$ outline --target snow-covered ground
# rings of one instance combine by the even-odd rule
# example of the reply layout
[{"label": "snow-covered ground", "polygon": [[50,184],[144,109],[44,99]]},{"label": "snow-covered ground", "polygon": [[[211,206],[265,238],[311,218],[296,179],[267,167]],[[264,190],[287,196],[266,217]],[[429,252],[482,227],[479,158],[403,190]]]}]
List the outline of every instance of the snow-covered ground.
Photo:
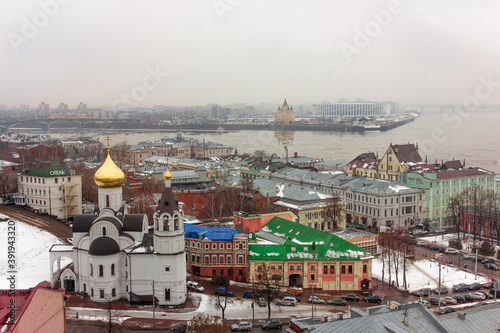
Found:
[{"label": "snow-covered ground", "polygon": [[[21,289],[29,288],[35,286],[40,282],[45,280],[50,281],[51,269],[49,262],[49,249],[54,244],[64,244],[61,240],[48,232],[42,230],[19,221],[15,220],[16,245],[15,258],[17,266],[17,284],[16,288]],[[8,222],[0,222],[0,289],[9,289],[8,272]],[[9,218],[7,216],[0,214],[0,219]],[[61,260],[62,267],[68,263]]]},{"label": "snow-covered ground", "polygon": [[[410,265],[407,271],[406,276],[409,291],[413,291],[422,288],[430,288],[432,289],[437,287],[439,274],[439,264],[425,259],[414,262],[414,264]],[[476,281],[474,274],[468,273],[442,265],[441,270],[441,274],[442,284],[448,288],[452,288],[453,285],[460,283],[475,283],[473,282],[483,283],[488,282],[489,278],[483,278],[478,276]],[[381,260],[378,258],[373,260],[372,265],[372,271],[375,278],[381,279],[383,266]],[[401,270],[398,277],[400,287],[403,287],[403,275]],[[386,264],[385,277],[384,275],[385,282],[389,282],[388,268]],[[396,281],[396,277],[393,268],[391,279]]]},{"label": "snow-covered ground", "polygon": [[[451,234],[438,235],[434,236],[420,237],[417,239],[430,242],[435,243],[441,246],[448,247],[449,245],[449,240],[452,239],[457,238],[457,234],[455,233],[449,233]],[[467,250],[467,242],[462,239],[462,245],[464,250]]]}]

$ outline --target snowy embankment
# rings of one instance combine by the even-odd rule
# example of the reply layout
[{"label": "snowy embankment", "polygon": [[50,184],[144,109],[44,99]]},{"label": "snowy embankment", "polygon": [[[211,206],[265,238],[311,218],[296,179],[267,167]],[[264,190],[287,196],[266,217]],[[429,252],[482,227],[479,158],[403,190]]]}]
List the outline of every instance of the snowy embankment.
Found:
[{"label": "snowy embankment", "polygon": [[[425,259],[414,262],[409,265],[406,275],[407,285],[407,290],[412,291],[422,288],[430,288],[432,289],[437,287],[439,275],[439,264]],[[488,278],[477,277],[476,280],[474,273],[468,273],[445,265],[441,265],[441,280],[443,285],[450,289],[451,289],[453,285],[460,283],[465,283],[469,284],[475,282],[482,283],[489,282]],[[383,267],[381,259],[377,258],[372,261],[372,273],[374,277],[381,280]],[[389,284],[389,273],[388,266],[386,263],[384,280]],[[403,274],[401,268],[398,278],[400,287],[403,288]],[[392,270],[391,280],[396,281],[394,269]]]},{"label": "snowy embankment", "polygon": [[[15,222],[14,229],[7,230],[9,226],[7,221],[0,222],[0,289],[9,289],[8,273],[8,245],[8,231],[15,231],[16,235],[15,248],[15,259],[17,267],[16,289],[24,289],[32,287],[45,280],[50,281],[51,269],[49,262],[49,249],[54,244],[64,244],[61,240],[50,233],[16,220],[13,220],[4,215],[0,214],[0,219],[7,219]],[[61,267],[63,267],[71,261],[61,261]]]}]

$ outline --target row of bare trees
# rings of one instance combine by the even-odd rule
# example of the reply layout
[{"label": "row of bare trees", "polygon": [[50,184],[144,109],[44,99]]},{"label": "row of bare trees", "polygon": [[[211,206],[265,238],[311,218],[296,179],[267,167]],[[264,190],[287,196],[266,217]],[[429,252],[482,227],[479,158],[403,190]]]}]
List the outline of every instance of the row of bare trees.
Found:
[{"label": "row of bare trees", "polygon": [[464,238],[470,226],[470,232],[475,244],[478,236],[482,234],[487,237],[491,237],[494,231],[496,234],[496,241],[500,246],[500,225],[499,221],[500,217],[499,211],[498,198],[497,194],[494,189],[490,190],[476,184],[466,188],[460,193],[450,198],[447,205],[449,223],[453,226],[457,233],[458,239],[461,239],[461,231]]},{"label": "row of bare trees", "polygon": [[403,280],[402,286],[404,289],[408,289],[407,272],[409,267],[409,263],[412,257],[411,249],[410,238],[403,228],[400,228],[390,232],[381,233],[378,238],[380,249],[380,255],[379,257],[382,261],[383,268],[382,273],[382,281],[385,281],[385,274],[388,273],[388,280],[390,284],[393,279],[393,272],[395,276],[395,282],[393,283],[396,287],[400,287],[399,278],[399,274],[403,273],[402,282]]}]

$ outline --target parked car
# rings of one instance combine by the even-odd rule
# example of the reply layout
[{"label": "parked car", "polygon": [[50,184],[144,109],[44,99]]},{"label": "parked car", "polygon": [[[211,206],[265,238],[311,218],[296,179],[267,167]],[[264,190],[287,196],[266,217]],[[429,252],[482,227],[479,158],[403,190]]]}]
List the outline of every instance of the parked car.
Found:
[{"label": "parked car", "polygon": [[355,225],[355,228],[359,230],[364,230],[368,228],[369,227],[365,224],[359,224]]},{"label": "parked car", "polygon": [[447,297],[442,298],[443,301],[447,304],[455,305],[459,302],[457,300],[449,296]]},{"label": "parked car", "polygon": [[442,287],[440,288],[438,287],[432,290],[432,292],[436,294],[448,294],[449,291],[448,290],[446,287]]},{"label": "parked car", "polygon": [[187,284],[187,288],[195,291],[202,292],[204,291],[204,287],[199,284],[199,283],[192,281],[188,281]]},{"label": "parked car", "polygon": [[347,301],[343,299],[339,298],[335,298],[337,299],[328,300],[327,303],[328,305],[339,306],[343,306],[347,305]]},{"label": "parked car", "polygon": [[496,264],[492,263],[486,263],[485,265],[484,263],[484,268],[492,270],[498,270],[498,266]]},{"label": "parked car", "polygon": [[423,301],[418,301],[416,302],[420,303],[428,308],[432,307],[431,306],[430,302],[426,300],[421,300]]},{"label": "parked car", "polygon": [[253,298],[255,295],[255,298],[257,298],[261,296],[260,293],[256,292],[254,293],[253,291],[249,290],[245,290],[243,293],[243,298]]},{"label": "parked car", "polygon": [[441,314],[446,314],[451,313],[457,311],[454,308],[450,307],[443,307],[445,308],[441,308],[438,312],[438,314],[443,315]]},{"label": "parked car", "polygon": [[283,322],[278,321],[274,320],[269,320],[261,324],[261,328],[264,329],[281,329],[283,325]]},{"label": "parked car", "polygon": [[448,264],[445,266],[456,269],[458,268],[454,265],[452,264]]},{"label": "parked car", "polygon": [[492,294],[482,290],[478,290],[477,293],[480,293],[485,295],[485,299],[492,299],[495,297]]},{"label": "parked car", "polygon": [[261,307],[263,307],[267,306],[267,302],[263,297],[260,297],[254,301]]},{"label": "parked car", "polygon": [[225,277],[213,277],[211,283],[217,285],[228,285],[229,283],[228,279]]},{"label": "parked car", "polygon": [[441,247],[437,250],[441,253],[445,253],[446,248],[445,247]]},{"label": "parked car", "polygon": [[493,288],[494,284],[494,283],[490,281],[490,282],[483,283],[483,288],[487,288],[489,289]]},{"label": "parked car", "polygon": [[478,283],[472,283],[467,285],[469,291],[470,290],[480,290],[482,288],[482,284]]},{"label": "parked car", "polygon": [[228,295],[227,296],[231,297],[233,296],[233,292],[231,291],[227,291],[226,288],[222,287],[220,287],[216,289],[214,294],[217,295],[224,296]]},{"label": "parked car", "polygon": [[463,257],[464,260],[475,260],[476,256],[472,254],[465,254]]},{"label": "parked car", "polygon": [[356,294],[345,294],[344,296],[343,294],[341,298],[345,300],[358,301],[360,300],[360,297]]},{"label": "parked car", "polygon": [[15,205],[15,200],[13,199],[4,199],[2,204],[5,206],[14,205]]},{"label": "parked car", "polygon": [[433,244],[428,248],[431,250],[438,250],[442,247],[440,246],[438,246],[440,245],[433,243],[435,244]]},{"label": "parked car", "polygon": [[468,269],[464,268],[464,269],[461,270],[467,273],[472,273],[472,271]]},{"label": "parked car", "polygon": [[294,297],[285,297],[281,299],[276,299],[275,302],[276,305],[287,306],[296,306],[297,301],[296,300]]},{"label": "parked car", "polygon": [[426,247],[424,246],[429,242],[423,241],[418,241],[417,243],[417,247],[418,246]]},{"label": "parked car", "polygon": [[430,293],[431,292],[429,288],[423,288],[418,290],[417,290],[413,292],[413,295],[416,296],[428,296]]},{"label": "parked car", "polygon": [[474,293],[469,294],[476,300],[483,300],[487,297],[485,295],[481,293],[476,292]]},{"label": "parked car", "polygon": [[423,246],[430,249],[430,247],[434,244],[432,243],[428,243]]},{"label": "parked car", "polygon": [[466,301],[464,297],[461,295],[452,295],[454,296],[450,296],[455,299],[456,299],[458,303],[464,303]]},{"label": "parked car", "polygon": [[446,306],[446,302],[443,301],[436,297],[429,297],[428,301],[429,301],[430,304],[434,305],[438,305],[440,302],[440,305],[445,306]]},{"label": "parked car", "polygon": [[497,299],[500,298],[500,289],[496,288],[492,288],[490,291],[490,292],[494,297],[495,295],[496,294]]},{"label": "parked car", "polygon": [[283,296],[286,297],[294,297],[298,303],[299,302],[300,302],[301,299],[300,296],[291,294],[289,293],[284,293]]},{"label": "parked car", "polygon": [[452,288],[452,291],[455,292],[460,292],[467,291],[468,289],[468,288],[467,284],[463,283],[459,283],[461,284],[454,285]]},{"label": "parked car", "polygon": [[180,323],[171,327],[172,333],[184,333],[186,332],[187,324],[185,323]]},{"label": "parked car", "polygon": [[252,328],[252,323],[247,321],[242,321],[235,324],[231,325],[231,331],[250,331]]},{"label": "parked car", "polygon": [[353,223],[346,223],[346,228],[355,228],[355,224]]},{"label": "parked car", "polygon": [[494,259],[490,258],[483,258],[485,259],[481,260],[481,263],[484,264],[493,263],[495,262]]},{"label": "parked car", "polygon": [[319,304],[325,304],[325,301],[316,296],[310,296],[308,299],[309,304],[310,303]]},{"label": "parked car", "polygon": [[475,301],[475,298],[469,294],[464,294],[460,295],[464,297],[463,298],[466,300],[464,301],[471,302]]},{"label": "parked car", "polygon": [[446,248],[444,252],[444,253],[449,254],[455,255],[460,253],[459,252],[457,249],[450,248]]},{"label": "parked car", "polygon": [[485,274],[481,273],[477,273],[477,276],[484,277],[482,278],[487,278],[487,276]]},{"label": "parked car", "polygon": [[383,299],[384,298],[380,295],[374,294],[372,295],[363,297],[363,301],[371,303],[381,303]]}]

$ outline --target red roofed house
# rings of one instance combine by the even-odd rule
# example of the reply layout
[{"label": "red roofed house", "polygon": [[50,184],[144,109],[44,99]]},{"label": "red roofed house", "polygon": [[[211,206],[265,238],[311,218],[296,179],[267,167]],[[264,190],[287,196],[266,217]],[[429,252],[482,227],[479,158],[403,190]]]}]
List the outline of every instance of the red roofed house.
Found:
[{"label": "red roofed house", "polygon": [[410,167],[423,162],[422,158],[418,151],[418,144],[416,145],[408,143],[408,144],[390,145],[383,157],[379,160],[378,169],[378,178],[393,181],[399,181],[401,174],[408,170]]},{"label": "red roofed house", "polygon": [[14,293],[9,290],[0,290],[0,331],[3,333],[23,333],[27,332],[50,333],[66,332],[65,294],[63,289],[57,290],[50,289],[50,282],[44,281],[33,288],[27,289],[16,289]]}]

